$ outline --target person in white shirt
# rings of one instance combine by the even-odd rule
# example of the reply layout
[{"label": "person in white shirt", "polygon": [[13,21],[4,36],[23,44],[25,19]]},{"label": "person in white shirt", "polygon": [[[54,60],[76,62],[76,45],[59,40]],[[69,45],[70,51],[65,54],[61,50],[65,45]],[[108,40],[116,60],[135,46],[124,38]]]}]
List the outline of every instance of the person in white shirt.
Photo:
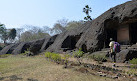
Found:
[{"label": "person in white shirt", "polygon": [[114,39],[110,38],[110,44],[109,42],[110,50],[111,58],[113,59],[114,65],[112,66],[115,66],[116,59],[116,55],[114,47],[115,41],[112,40]]}]

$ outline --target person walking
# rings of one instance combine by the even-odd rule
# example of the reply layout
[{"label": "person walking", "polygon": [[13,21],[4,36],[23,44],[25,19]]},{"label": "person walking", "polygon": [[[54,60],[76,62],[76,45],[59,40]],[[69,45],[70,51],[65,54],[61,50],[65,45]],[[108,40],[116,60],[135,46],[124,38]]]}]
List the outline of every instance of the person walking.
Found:
[{"label": "person walking", "polygon": [[115,44],[115,40],[114,42],[112,38],[110,38],[110,44],[109,42],[110,50],[110,55],[114,63],[113,65],[115,68],[116,57],[115,46],[114,48]]}]

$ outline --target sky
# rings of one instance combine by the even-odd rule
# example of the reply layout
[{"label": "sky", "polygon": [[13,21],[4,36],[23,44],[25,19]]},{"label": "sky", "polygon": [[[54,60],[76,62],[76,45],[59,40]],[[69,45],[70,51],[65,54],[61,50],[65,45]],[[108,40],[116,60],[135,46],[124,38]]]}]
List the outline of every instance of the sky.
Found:
[{"label": "sky", "polygon": [[83,8],[85,5],[89,5],[92,9],[92,10],[91,14],[90,14],[92,18],[96,18],[97,17],[109,9],[117,5],[121,4],[125,2],[129,1],[131,0],[0,0],[0,12],[1,10],[0,17],[0,23],[5,24],[6,26],[6,28],[19,28],[24,26],[22,25],[30,25],[42,27],[43,26],[47,26],[51,28],[53,27],[53,26],[57,21],[58,20],[64,19],[64,18],[69,20],[70,21],[75,21],[84,20],[82,19],[86,16],[85,13],[82,12]]}]

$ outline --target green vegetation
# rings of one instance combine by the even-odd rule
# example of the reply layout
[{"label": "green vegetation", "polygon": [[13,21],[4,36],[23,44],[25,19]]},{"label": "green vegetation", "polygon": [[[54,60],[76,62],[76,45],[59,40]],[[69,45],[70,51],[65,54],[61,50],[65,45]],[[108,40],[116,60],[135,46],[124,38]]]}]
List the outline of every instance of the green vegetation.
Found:
[{"label": "green vegetation", "polygon": [[61,60],[65,63],[65,67],[63,68],[67,68],[68,66],[68,60],[70,57],[70,55],[66,54],[65,55],[61,57]]},{"label": "green vegetation", "polygon": [[131,68],[133,68],[137,69],[137,58],[133,58],[133,59],[128,61],[132,64],[134,65],[131,65]]},{"label": "green vegetation", "polygon": [[130,60],[130,63],[133,64],[137,64],[137,58],[132,58],[134,59]]},{"label": "green vegetation", "polygon": [[16,36],[16,29],[12,28],[14,29],[6,29],[5,25],[4,24],[0,24],[0,39],[3,40],[4,44],[6,44],[6,41],[9,40],[10,40],[11,44],[13,40],[14,40]]},{"label": "green vegetation", "polygon": [[78,50],[73,52],[73,56],[76,58],[77,58],[78,63],[81,64],[82,60],[82,55],[83,57],[84,53],[81,49],[81,48]]},{"label": "green vegetation", "polygon": [[23,42],[35,40],[43,38],[46,36],[49,37],[50,35],[49,34],[45,32],[44,28],[37,27],[37,26],[30,25],[26,25],[22,28],[24,29],[18,29],[17,31],[18,33],[17,34],[19,41]]},{"label": "green vegetation", "polygon": [[0,55],[0,58],[4,58],[10,56],[12,54],[2,54],[4,55]]},{"label": "green vegetation", "polygon": [[53,53],[52,54],[51,59],[56,62],[59,63],[61,60],[61,56],[59,54]]},{"label": "green vegetation", "polygon": [[91,6],[90,8],[87,4],[83,9],[83,11],[86,15],[86,17],[84,17],[84,20],[89,21],[93,20],[92,19],[90,15],[89,14],[91,11],[92,13]]},{"label": "green vegetation", "polygon": [[45,57],[50,59],[58,63],[61,61],[61,58],[60,54],[48,52],[46,52],[45,55]]},{"label": "green vegetation", "polygon": [[56,53],[46,52],[45,55],[45,57],[57,63],[61,63],[65,64],[65,68],[67,68],[68,64],[68,60],[70,56],[71,55],[65,54],[66,55],[61,55]]},{"label": "green vegetation", "polygon": [[46,52],[45,55],[46,58],[51,58],[52,53],[50,52]]},{"label": "green vegetation", "polygon": [[133,75],[137,76],[137,69],[129,69],[131,70],[127,71],[128,76],[129,75]]},{"label": "green vegetation", "polygon": [[27,51],[26,49],[24,53],[21,53],[21,55],[32,56],[34,55],[31,51],[30,52],[28,48]]}]

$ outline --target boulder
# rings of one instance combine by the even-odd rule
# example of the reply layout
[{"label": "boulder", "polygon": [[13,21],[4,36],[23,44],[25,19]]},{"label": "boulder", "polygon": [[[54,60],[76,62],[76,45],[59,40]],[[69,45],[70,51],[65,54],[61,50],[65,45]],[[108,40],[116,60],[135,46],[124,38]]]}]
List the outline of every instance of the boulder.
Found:
[{"label": "boulder", "polygon": [[123,50],[116,54],[116,62],[123,63],[127,61],[134,59],[132,58],[137,58],[137,49],[136,51],[134,50],[124,49],[126,50]]},{"label": "boulder", "polygon": [[41,39],[33,41],[29,48],[29,51],[33,53],[33,54],[37,54],[40,50],[45,40],[45,38],[44,38],[42,39]]}]

